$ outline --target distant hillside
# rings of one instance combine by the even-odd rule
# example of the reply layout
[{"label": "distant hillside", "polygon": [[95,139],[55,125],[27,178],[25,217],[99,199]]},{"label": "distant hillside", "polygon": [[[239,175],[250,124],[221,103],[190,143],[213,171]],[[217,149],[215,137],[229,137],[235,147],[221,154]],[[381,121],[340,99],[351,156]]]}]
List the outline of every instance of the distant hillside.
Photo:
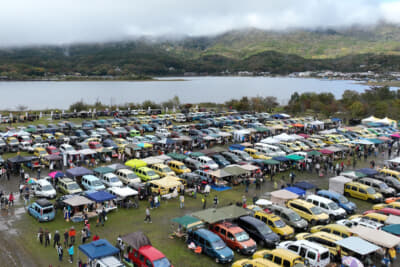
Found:
[{"label": "distant hillside", "polygon": [[177,40],[160,39],[155,41],[144,38],[139,40],[100,44],[91,44],[73,45],[61,47],[40,47],[0,49],[0,76],[6,76],[13,79],[79,73],[83,75],[129,75],[134,74],[157,75],[178,75],[188,72],[207,73],[212,74],[227,70],[232,72],[241,70],[258,71],[266,71],[279,74],[284,74],[296,71],[314,70],[361,71],[369,70],[382,71],[400,71],[400,27],[392,25],[381,24],[373,27],[355,27],[339,29],[307,30],[295,30],[284,32],[263,31],[256,29],[235,30],[220,35],[208,37],[185,38]]}]

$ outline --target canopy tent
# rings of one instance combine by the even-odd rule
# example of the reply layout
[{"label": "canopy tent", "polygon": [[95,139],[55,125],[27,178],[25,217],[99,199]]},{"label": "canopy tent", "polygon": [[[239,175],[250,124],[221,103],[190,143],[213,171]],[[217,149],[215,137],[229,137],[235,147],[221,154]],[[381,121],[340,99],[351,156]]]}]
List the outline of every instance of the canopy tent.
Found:
[{"label": "canopy tent", "polygon": [[279,190],[271,192],[271,202],[284,206],[285,206],[286,201],[293,199],[296,199],[300,196],[296,194],[284,189],[280,189],[282,190]]},{"label": "canopy tent", "polygon": [[171,157],[168,156],[164,154],[161,155],[153,157],[156,158],[164,161],[164,162],[172,159],[171,158]]},{"label": "canopy tent", "polygon": [[65,175],[63,172],[59,171],[55,171],[48,174],[48,175],[54,179],[62,177],[66,176]]},{"label": "canopy tent", "polygon": [[275,137],[270,137],[260,140],[261,143],[270,144],[276,144],[280,142],[279,140],[274,138]]},{"label": "canopy tent", "polygon": [[314,150],[312,151],[305,152],[308,154],[306,155],[311,157],[312,156],[321,156],[322,153]]},{"label": "canopy tent", "polygon": [[304,160],[304,157],[301,156],[296,154],[290,154],[292,155],[287,155],[286,158],[290,159],[288,160],[297,161]]},{"label": "canopy tent", "polygon": [[263,207],[272,205],[272,201],[265,199],[261,199],[263,198],[259,199],[255,202],[255,204]]},{"label": "canopy tent", "polygon": [[214,208],[203,210],[193,213],[192,212],[192,216],[197,218],[207,223],[212,224],[217,222],[226,220],[230,219],[234,219],[242,216],[249,215],[250,215],[250,211],[243,208],[235,205],[230,205],[232,206],[227,206],[215,209]]},{"label": "canopy tent", "polygon": [[380,123],[386,125],[393,126],[397,126],[397,122],[394,120],[390,119],[387,117],[384,118],[377,121],[375,122]]},{"label": "canopy tent", "polygon": [[400,134],[398,133],[397,133],[390,135],[392,138],[400,138]]},{"label": "canopy tent", "polygon": [[280,162],[276,160],[272,159],[267,159],[269,160],[262,160],[262,164],[263,163],[267,165],[276,165],[280,164]]},{"label": "canopy tent", "polygon": [[79,153],[80,154],[85,156],[92,155],[97,153],[97,151],[92,149],[83,149],[78,151]]},{"label": "canopy tent", "polygon": [[243,175],[249,172],[246,170],[245,170],[238,165],[232,165],[225,167],[223,170],[228,173],[229,173],[233,176],[238,176]]},{"label": "canopy tent", "polygon": [[165,139],[162,139],[158,141],[157,142],[157,143],[165,145],[171,145],[176,143],[176,141],[172,139],[168,138],[163,138]]},{"label": "canopy tent", "polygon": [[396,215],[389,214],[385,222],[386,225],[391,225],[400,224],[400,216],[396,216]]},{"label": "canopy tent", "polygon": [[7,161],[13,164],[20,164],[29,162],[35,159],[39,159],[37,157],[29,156],[24,156],[18,155],[14,157],[8,159]]},{"label": "canopy tent", "polygon": [[133,160],[129,160],[125,162],[125,165],[134,169],[137,168],[144,167],[148,164],[142,160],[136,159],[131,159]]},{"label": "canopy tent", "polygon": [[384,143],[384,141],[376,138],[367,138],[369,139],[365,139],[373,143],[374,144],[380,144]]},{"label": "canopy tent", "polygon": [[90,193],[86,195],[86,197],[98,203],[105,202],[103,201],[108,201],[116,198],[116,197],[108,192],[104,191],[99,191],[91,193]]},{"label": "canopy tent", "polygon": [[344,171],[346,172],[341,172],[341,174],[340,175],[345,177],[352,178],[362,178],[368,176],[365,174],[360,172],[354,171]]},{"label": "canopy tent", "polygon": [[364,124],[378,122],[380,119],[373,116],[369,116],[371,117],[368,117],[364,119],[361,120],[362,124]]},{"label": "canopy tent", "polygon": [[121,240],[128,245],[134,249],[137,250],[144,246],[151,246],[151,243],[149,239],[143,232],[139,231],[137,232],[132,232],[134,233],[127,234],[121,237]]},{"label": "canopy tent", "polygon": [[400,236],[400,224],[390,224],[392,225],[388,225],[381,228],[381,230],[382,230],[391,234],[398,236]]},{"label": "canopy tent", "polygon": [[349,147],[336,145],[337,146],[330,145],[332,146],[325,147],[325,149],[333,151],[334,153],[344,151],[348,151],[349,149]]},{"label": "canopy tent", "polygon": [[291,159],[286,158],[288,157],[282,156],[276,156],[278,157],[274,157],[271,159],[281,162],[286,162],[290,160]]},{"label": "canopy tent", "polygon": [[113,169],[115,171],[121,169],[128,169],[128,167],[124,165],[119,163],[115,163],[115,164],[108,165],[107,167]]},{"label": "canopy tent", "polygon": [[83,167],[76,167],[74,168],[68,169],[66,172],[66,176],[71,178],[78,177],[86,175],[93,174],[93,171],[90,170]]},{"label": "canopy tent", "polygon": [[200,152],[193,152],[189,154],[191,155],[190,156],[194,158],[201,157],[201,156],[205,156],[206,155]]},{"label": "canopy tent", "polygon": [[380,249],[380,247],[373,244],[360,238],[355,236],[351,236],[340,240],[335,242],[337,244],[344,248],[345,248],[354,252],[360,255],[367,255],[372,253]]},{"label": "canopy tent", "polygon": [[177,223],[183,227],[185,229],[189,229],[203,225],[203,222],[200,220],[191,216],[187,215],[183,216],[172,219],[173,222]]},{"label": "canopy tent", "polygon": [[218,135],[222,137],[231,137],[232,135],[232,134],[228,132],[224,132],[220,131],[222,132],[218,132]]},{"label": "canopy tent", "polygon": [[296,183],[295,182],[294,186],[301,189],[306,191],[307,190],[313,189],[317,187],[313,184],[305,181],[300,181]]},{"label": "canopy tent", "polygon": [[371,177],[379,173],[377,170],[370,168],[363,168],[356,170],[356,171],[364,174]]},{"label": "canopy tent", "polygon": [[240,169],[241,168],[247,171],[255,171],[260,169],[259,167],[254,165],[248,164],[243,164],[245,165],[240,165]]},{"label": "canopy tent", "polygon": [[400,164],[400,157],[398,157],[388,160],[387,161],[391,163]]},{"label": "canopy tent", "polygon": [[297,187],[292,186],[290,187],[285,187],[284,190],[286,190],[296,194],[300,196],[304,196],[305,194],[305,190],[302,189]]},{"label": "canopy tent", "polygon": [[206,135],[208,136],[204,136],[202,139],[205,141],[211,141],[216,140],[216,137],[214,137],[211,135]]},{"label": "canopy tent", "polygon": [[168,156],[175,160],[183,161],[184,159],[188,157],[187,155],[176,153],[170,153],[166,155]]},{"label": "canopy tent", "polygon": [[245,137],[251,134],[252,133],[248,130],[244,129],[242,130],[238,130],[233,132],[233,136],[234,140],[238,141],[242,141]]},{"label": "canopy tent", "polygon": [[81,245],[79,246],[79,250],[83,252],[90,260],[93,260],[102,258],[114,255],[119,253],[120,251],[119,249],[111,245],[108,241],[104,239],[99,239],[101,240],[94,241],[90,243]]},{"label": "canopy tent", "polygon": [[112,187],[108,189],[108,190],[112,192],[119,197],[123,199],[128,197],[138,195],[138,192],[135,190],[127,186],[123,187]]},{"label": "canopy tent", "polygon": [[377,230],[359,225],[356,226],[351,228],[350,227],[349,231],[354,234],[365,240],[385,248],[392,248],[400,244],[400,238],[394,235],[393,235],[381,230]]},{"label": "canopy tent", "polygon": [[257,127],[254,129],[258,132],[263,133],[270,132],[270,130],[268,128],[264,127]]},{"label": "canopy tent", "polygon": [[350,141],[350,143],[364,145],[374,145],[374,143],[366,139],[358,139],[356,140]]},{"label": "canopy tent", "polygon": [[296,139],[294,137],[289,135],[285,133],[284,133],[274,136],[274,138],[280,141],[292,141]]},{"label": "canopy tent", "polygon": [[208,174],[217,178],[223,178],[227,177],[232,176],[232,174],[228,172],[223,170],[224,169],[220,169],[213,171],[209,171]]},{"label": "canopy tent", "polygon": [[106,147],[103,147],[101,148],[95,151],[97,151],[97,153],[110,153],[113,151],[111,149]]},{"label": "canopy tent", "polygon": [[61,155],[51,154],[49,155],[47,155],[44,157],[46,160],[53,161],[61,160],[62,158],[62,156]]},{"label": "canopy tent", "polygon": [[103,166],[99,167],[98,167],[92,170],[94,171],[92,172],[96,173],[100,174],[100,175],[108,173],[112,173],[114,170],[111,168]]},{"label": "canopy tent", "polygon": [[93,201],[87,198],[82,196],[77,195],[70,198],[63,200],[64,203],[72,207],[82,206],[91,204],[95,203]]},{"label": "canopy tent", "polygon": [[325,155],[329,155],[334,153],[334,151],[326,149],[323,149],[319,150],[319,152]]}]

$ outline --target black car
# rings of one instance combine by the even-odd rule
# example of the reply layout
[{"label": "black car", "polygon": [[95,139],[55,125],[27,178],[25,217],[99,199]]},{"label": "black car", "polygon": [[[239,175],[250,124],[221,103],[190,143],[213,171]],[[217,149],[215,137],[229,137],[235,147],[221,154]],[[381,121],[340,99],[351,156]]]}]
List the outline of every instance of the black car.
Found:
[{"label": "black car", "polygon": [[57,209],[61,210],[66,206],[65,203],[63,201],[72,197],[73,197],[77,195],[69,194],[67,195],[63,195],[55,200],[54,206],[56,210]]},{"label": "black car", "polygon": [[263,222],[253,217],[249,216],[239,217],[236,221],[236,223],[248,233],[250,237],[256,241],[258,245],[262,247],[275,248],[280,241],[280,237],[275,233]]},{"label": "black car", "polygon": [[238,164],[243,161],[236,155],[230,152],[224,151],[226,152],[222,152],[221,155],[227,160],[231,163],[234,164]]}]

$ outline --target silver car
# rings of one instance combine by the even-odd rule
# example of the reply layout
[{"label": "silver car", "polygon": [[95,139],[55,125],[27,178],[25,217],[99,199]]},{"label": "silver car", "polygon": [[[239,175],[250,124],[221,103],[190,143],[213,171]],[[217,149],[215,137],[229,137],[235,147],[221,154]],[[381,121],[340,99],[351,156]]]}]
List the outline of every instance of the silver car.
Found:
[{"label": "silver car", "polygon": [[273,205],[268,206],[268,209],[275,214],[281,217],[284,222],[292,227],[298,232],[303,232],[307,231],[308,227],[308,222],[302,218],[294,211],[288,208],[273,204]]}]

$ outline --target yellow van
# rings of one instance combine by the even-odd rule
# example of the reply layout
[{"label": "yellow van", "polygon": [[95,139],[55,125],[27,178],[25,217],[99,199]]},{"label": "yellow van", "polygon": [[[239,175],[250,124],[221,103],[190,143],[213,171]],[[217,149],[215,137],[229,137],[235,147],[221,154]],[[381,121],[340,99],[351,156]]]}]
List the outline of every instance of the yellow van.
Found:
[{"label": "yellow van", "polygon": [[323,232],[317,232],[315,233],[301,233],[297,235],[296,234],[296,239],[299,240],[306,240],[317,243],[329,249],[331,255],[335,255],[336,256],[339,249],[341,250],[341,254],[342,256],[346,256],[348,255],[340,246],[336,244],[336,242],[342,240],[343,238],[337,235]]},{"label": "yellow van", "polygon": [[243,150],[249,154],[249,155],[255,159],[263,159],[267,160],[272,158],[270,157],[269,157],[260,152],[257,151],[257,150],[250,148],[246,148]]},{"label": "yellow van", "polygon": [[45,149],[41,147],[38,147],[34,149],[34,156],[39,157],[39,158],[47,156],[48,154]]},{"label": "yellow van", "polygon": [[383,224],[385,224],[386,220],[387,220],[388,216],[383,214],[377,213],[367,213],[369,214],[361,215],[357,214],[350,217],[348,218],[351,220],[352,220],[359,217],[374,221]]},{"label": "yellow van", "polygon": [[254,217],[262,221],[266,224],[267,224],[269,228],[283,239],[289,239],[293,237],[294,235],[294,229],[286,224],[280,217],[274,214],[270,214],[263,211],[258,211],[254,213]]},{"label": "yellow van", "polygon": [[326,146],[326,142],[325,144],[321,139],[315,138],[308,138],[307,140],[312,142],[313,143],[318,147],[316,148],[321,148],[321,149]]},{"label": "yellow van", "polygon": [[180,190],[181,184],[179,181],[172,179],[167,178],[169,177],[165,177],[163,178],[149,181],[148,183],[152,192],[156,194],[160,193],[160,195],[163,195],[168,194],[174,192],[175,188],[176,189],[178,193]]},{"label": "yellow van", "polygon": [[392,202],[387,204],[383,203],[377,204],[372,207],[374,210],[378,210],[384,208],[391,208],[400,210],[400,202],[394,201],[396,202]]},{"label": "yellow van", "polygon": [[376,192],[372,187],[356,182],[349,182],[345,184],[344,189],[344,195],[347,196],[351,196],[351,197],[369,201],[376,203],[382,202],[383,198],[381,194]]},{"label": "yellow van", "polygon": [[301,148],[298,146],[292,143],[288,142],[281,142],[281,144],[285,146],[291,150],[295,152],[301,151]]},{"label": "yellow van", "polygon": [[278,265],[278,266],[291,267],[295,266],[297,264],[304,264],[304,262],[301,256],[291,251],[281,248],[276,248],[278,249],[268,250],[267,249],[258,251],[253,254],[253,259],[261,258],[266,259]]},{"label": "yellow van", "polygon": [[55,135],[54,133],[55,139],[59,140],[65,138],[65,137],[64,133],[60,132],[56,132]]},{"label": "yellow van", "polygon": [[399,180],[400,180],[400,172],[386,168],[381,168],[383,169],[379,169],[379,173],[384,174],[387,176],[390,176],[395,178]]},{"label": "yellow van", "polygon": [[286,203],[287,207],[291,209],[297,213],[303,218],[306,220],[313,226],[317,224],[321,224],[325,225],[329,223],[329,215],[325,213],[318,207],[311,203],[301,199],[293,199],[295,200],[290,200]]},{"label": "yellow van", "polygon": [[191,172],[191,170],[185,166],[185,164],[179,161],[173,160],[168,162],[168,166],[177,174],[179,175],[180,174],[187,173]]},{"label": "yellow van", "polygon": [[278,265],[268,260],[262,258],[259,258],[255,259],[244,259],[238,260],[233,263],[231,267],[279,267],[282,265]]},{"label": "yellow van", "polygon": [[175,176],[175,172],[170,169],[167,165],[163,164],[155,164],[151,166],[151,170],[152,168],[160,177],[171,176]]},{"label": "yellow van", "polygon": [[311,233],[322,232],[324,232],[340,236],[340,237],[345,238],[350,237],[352,234],[349,228],[343,225],[335,224],[329,224],[327,225],[321,225],[312,227],[310,230]]}]

